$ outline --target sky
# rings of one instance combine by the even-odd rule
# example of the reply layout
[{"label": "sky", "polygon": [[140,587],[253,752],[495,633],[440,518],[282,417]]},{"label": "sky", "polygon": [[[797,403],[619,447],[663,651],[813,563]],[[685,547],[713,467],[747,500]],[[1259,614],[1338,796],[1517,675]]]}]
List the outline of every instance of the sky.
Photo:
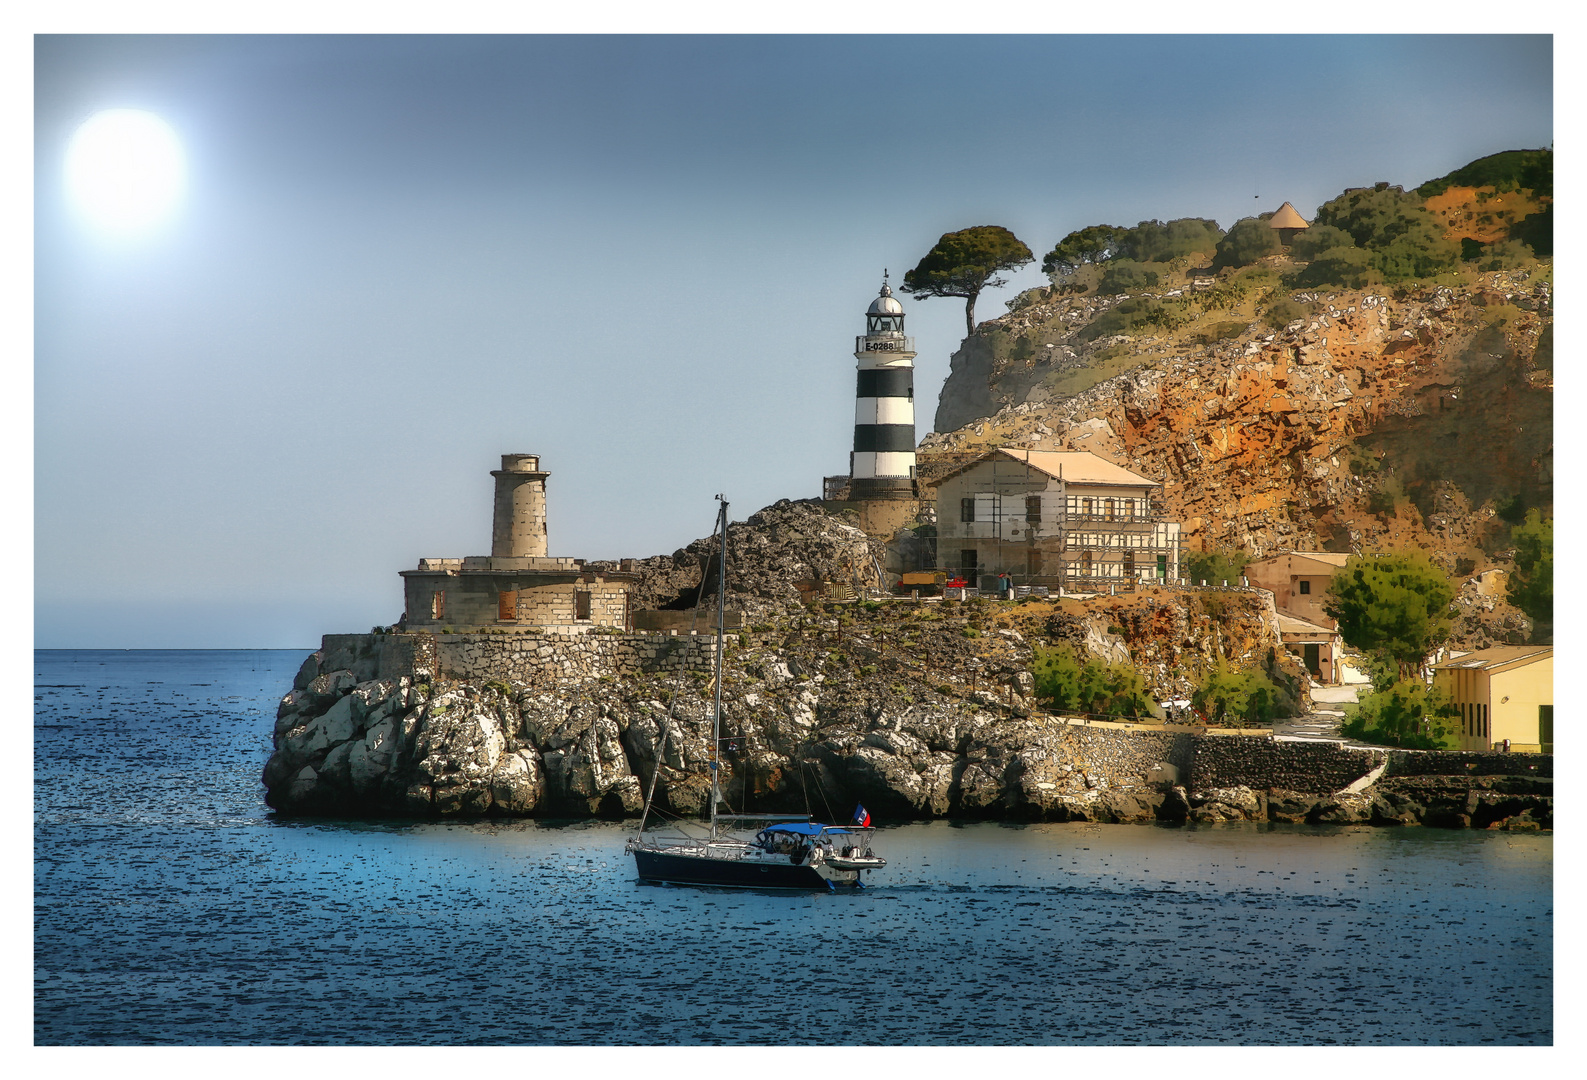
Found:
[{"label": "sky", "polygon": [[[34,40],[33,476],[34,644],[39,647],[179,648],[314,647],[322,633],[362,631],[402,615],[401,579],[420,557],[488,554],[493,470],[504,452],[538,453],[547,470],[550,554],[594,559],[669,553],[711,530],[716,491],[728,495],[735,521],[778,499],[817,497],[822,476],[846,472],[853,422],[853,342],[886,268],[896,284],[944,232],[986,223],[1009,227],[1037,259],[978,301],[977,320],[998,316],[1020,289],[1045,284],[1039,258],[1068,232],[1088,225],[1205,215],[1223,225],[1290,200],[1306,216],[1345,188],[1385,181],[1410,187],[1491,152],[1553,144],[1553,40],[1545,36],[252,36],[44,35]],[[77,127],[99,110],[144,109],[167,122],[183,150],[185,194],[158,226],[127,236],[89,218],[67,191],[67,153]],[[937,395],[964,330],[961,301],[904,298],[908,330],[916,339],[917,438],[930,431]]]}]

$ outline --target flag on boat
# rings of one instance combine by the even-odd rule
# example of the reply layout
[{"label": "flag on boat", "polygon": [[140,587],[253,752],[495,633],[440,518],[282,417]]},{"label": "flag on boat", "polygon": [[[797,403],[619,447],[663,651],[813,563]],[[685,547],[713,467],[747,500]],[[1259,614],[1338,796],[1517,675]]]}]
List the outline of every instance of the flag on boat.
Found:
[{"label": "flag on boat", "polygon": [[863,806],[863,804],[857,804],[853,817],[853,823],[861,827],[870,827],[871,823],[871,817],[869,813]]}]

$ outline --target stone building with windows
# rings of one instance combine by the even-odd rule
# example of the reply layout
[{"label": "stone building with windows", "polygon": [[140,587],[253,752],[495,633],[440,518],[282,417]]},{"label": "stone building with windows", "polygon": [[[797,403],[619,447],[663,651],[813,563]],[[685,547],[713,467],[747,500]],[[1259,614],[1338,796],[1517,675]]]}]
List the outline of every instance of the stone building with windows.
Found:
[{"label": "stone building with windows", "polygon": [[548,556],[545,486],[549,473],[540,470],[537,455],[505,454],[501,469],[491,472],[496,481],[491,556],[420,559],[417,569],[404,571],[405,613],[402,625],[405,630],[475,632],[485,628],[505,631],[576,634],[598,627],[630,629],[629,595],[633,572],[586,571],[583,559]]},{"label": "stone building with windows", "polygon": [[1328,584],[1334,573],[1343,567],[1349,556],[1345,553],[1299,551],[1278,553],[1246,565],[1243,574],[1251,586],[1272,592],[1285,647],[1300,659],[1315,679],[1325,684],[1338,685],[1341,677],[1342,638],[1337,629],[1337,623],[1324,609]]},{"label": "stone building with windows", "polygon": [[1088,452],[998,448],[945,473],[937,482],[937,563],[984,589],[994,587],[996,579],[1005,574],[1015,584],[1045,585],[1085,593],[1134,588],[1138,583],[1173,582],[1179,578],[1179,522],[1167,519],[1158,503],[1163,485]]}]

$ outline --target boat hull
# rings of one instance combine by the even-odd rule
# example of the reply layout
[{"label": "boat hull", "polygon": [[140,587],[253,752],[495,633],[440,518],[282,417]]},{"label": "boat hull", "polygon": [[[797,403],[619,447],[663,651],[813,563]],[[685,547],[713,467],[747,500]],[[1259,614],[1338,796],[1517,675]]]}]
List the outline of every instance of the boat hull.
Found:
[{"label": "boat hull", "polygon": [[811,865],[736,859],[719,859],[701,856],[688,856],[641,848],[634,851],[639,878],[646,881],[744,888],[813,890],[858,884],[859,873],[831,872],[833,877],[825,877]]}]

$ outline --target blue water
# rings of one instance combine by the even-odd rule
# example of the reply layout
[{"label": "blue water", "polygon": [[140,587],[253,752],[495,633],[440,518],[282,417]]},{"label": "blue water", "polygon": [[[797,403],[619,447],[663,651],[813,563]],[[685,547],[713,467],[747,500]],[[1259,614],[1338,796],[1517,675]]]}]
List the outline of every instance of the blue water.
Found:
[{"label": "blue water", "polygon": [[35,661],[35,1040],[42,1044],[669,1044],[845,1042],[864,1044],[1549,1044],[1552,1040],[1552,836],[1308,826],[883,825],[876,848],[891,861],[867,892],[809,896],[638,885],[618,825],[566,823],[431,824],[287,822],[264,807],[258,776],[267,756],[276,698],[288,687],[304,652],[38,652]]}]

